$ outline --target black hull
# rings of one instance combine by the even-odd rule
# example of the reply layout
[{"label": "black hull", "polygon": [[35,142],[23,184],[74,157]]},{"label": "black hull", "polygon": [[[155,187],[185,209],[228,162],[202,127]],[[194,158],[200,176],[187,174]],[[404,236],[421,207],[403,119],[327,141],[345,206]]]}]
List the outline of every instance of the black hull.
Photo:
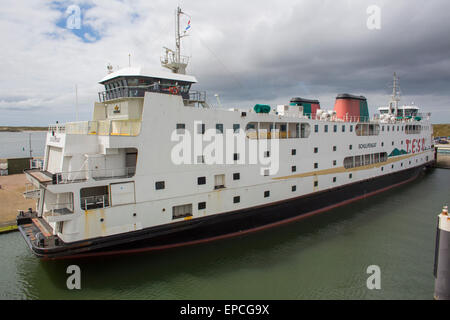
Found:
[{"label": "black hull", "polygon": [[287,223],[338,207],[376,194],[416,179],[427,165],[423,165],[386,175],[291,199],[236,211],[162,225],[128,233],[93,239],[50,247],[37,247],[34,241],[30,241],[30,228],[36,228],[29,220],[23,219],[22,223],[18,220],[19,229],[32,250],[37,256],[47,259],[76,258],[130,253],[165,249],[226,238],[264,229]]}]

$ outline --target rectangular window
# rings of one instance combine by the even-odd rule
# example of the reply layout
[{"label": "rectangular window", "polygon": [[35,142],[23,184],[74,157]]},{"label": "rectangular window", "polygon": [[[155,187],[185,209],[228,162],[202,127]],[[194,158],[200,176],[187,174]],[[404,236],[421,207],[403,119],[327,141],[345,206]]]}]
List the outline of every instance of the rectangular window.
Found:
[{"label": "rectangular window", "polygon": [[314,149],[314,153],[318,153],[318,147],[315,147]]},{"label": "rectangular window", "polygon": [[352,145],[349,145],[349,150],[352,150]]},{"label": "rectangular window", "polygon": [[206,209],[206,202],[199,202],[198,205],[198,210],[201,210]]},{"label": "rectangular window", "polygon": [[187,204],[183,205],[175,206],[172,207],[173,219],[175,219],[185,217],[192,216],[192,204]]},{"label": "rectangular window", "polygon": [[336,160],[333,160],[333,166],[336,166],[337,162]]},{"label": "rectangular window", "polygon": [[270,191],[265,191],[264,194],[265,199],[266,198],[270,196]]},{"label": "rectangular window", "polygon": [[233,199],[233,203],[240,203],[240,196],[235,196]]},{"label": "rectangular window", "polygon": [[333,150],[334,152],[337,151],[337,146],[333,146]]},{"label": "rectangular window", "polygon": [[324,125],[324,132],[328,132],[328,125]]},{"label": "rectangular window", "polygon": [[165,182],[163,181],[159,181],[155,182],[155,188],[156,190],[160,190],[165,189]]},{"label": "rectangular window", "polygon": [[292,172],[296,172],[296,166],[292,166],[291,169]]},{"label": "rectangular window", "polygon": [[238,153],[234,153],[233,158],[234,158],[234,162],[235,161],[239,160],[239,154]]},{"label": "rectangular window", "polygon": [[353,125],[350,125],[350,132],[353,132]]},{"label": "rectangular window", "polygon": [[314,127],[314,132],[318,133],[319,131],[319,125],[316,124]]},{"label": "rectangular window", "polygon": [[318,163],[314,163],[314,169],[317,169],[318,167]]},{"label": "rectangular window", "polygon": [[337,182],[336,181],[336,177],[333,177],[333,183]]},{"label": "rectangular window", "polygon": [[270,157],[270,151],[265,151],[264,154],[265,159],[266,158]]},{"label": "rectangular window", "polygon": [[218,189],[225,188],[225,175],[223,174],[219,175],[215,175],[214,177],[215,183],[215,187],[213,188]]},{"label": "rectangular window", "polygon": [[240,173],[233,173],[233,180],[240,180]]},{"label": "rectangular window", "polygon": [[269,176],[269,171],[270,173],[269,169],[265,169],[264,172],[264,176]]},{"label": "rectangular window", "polygon": [[352,173],[349,174],[349,179],[352,179]]},{"label": "rectangular window", "polygon": [[292,149],[291,151],[291,155],[296,155],[296,149]]},{"label": "rectangular window", "polygon": [[238,133],[240,128],[240,124],[233,124],[233,131],[234,133]]},{"label": "rectangular window", "polygon": [[176,124],[177,135],[178,134],[184,134],[185,132],[185,124],[180,123]]},{"label": "rectangular window", "polygon": [[295,192],[296,190],[296,185],[293,185],[291,188],[292,192]]},{"label": "rectangular window", "polygon": [[206,184],[206,177],[198,177],[198,185],[202,185]]},{"label": "rectangular window", "polygon": [[314,181],[314,187],[318,187],[318,181]]},{"label": "rectangular window", "polygon": [[345,125],[342,125],[342,132],[345,132]]},{"label": "rectangular window", "polygon": [[223,124],[216,124],[216,133],[219,134],[223,134]]},{"label": "rectangular window", "polygon": [[337,125],[334,125],[333,130],[335,132],[337,132]]}]

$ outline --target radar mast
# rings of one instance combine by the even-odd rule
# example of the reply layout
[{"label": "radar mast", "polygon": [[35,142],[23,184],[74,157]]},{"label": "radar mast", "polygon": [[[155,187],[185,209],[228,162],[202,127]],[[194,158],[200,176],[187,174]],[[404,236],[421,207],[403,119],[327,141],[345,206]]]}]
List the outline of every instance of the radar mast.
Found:
[{"label": "radar mast", "polygon": [[394,109],[394,115],[397,116],[398,114],[398,102],[400,101],[400,97],[399,95],[400,93],[400,89],[398,83],[398,76],[397,78],[396,72],[394,72],[393,81],[393,89],[391,102],[389,108],[389,114],[392,114],[392,106]]},{"label": "radar mast", "polygon": [[170,69],[173,73],[186,74],[186,68],[190,59],[186,56],[181,56],[181,38],[188,36],[185,34],[181,35],[180,30],[180,16],[183,14],[189,16],[183,12],[180,7],[177,7],[176,13],[175,26],[175,41],[176,49],[175,51],[164,46],[165,52],[164,56],[161,59],[161,63],[163,67]]}]

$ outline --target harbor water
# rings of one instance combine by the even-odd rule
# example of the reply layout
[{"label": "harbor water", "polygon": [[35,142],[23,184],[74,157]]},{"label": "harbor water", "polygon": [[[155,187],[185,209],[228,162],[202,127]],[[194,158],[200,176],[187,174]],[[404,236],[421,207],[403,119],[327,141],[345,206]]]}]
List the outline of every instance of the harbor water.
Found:
[{"label": "harbor water", "polygon": [[29,132],[0,132],[0,158],[13,158],[30,157],[30,136],[31,138],[31,148],[33,157],[44,157],[45,143],[47,131],[31,131]]},{"label": "harbor water", "polygon": [[[434,284],[433,271],[437,216],[450,198],[450,170],[433,169],[413,182],[366,199],[287,225],[231,239],[165,251],[108,258],[60,261],[40,261],[32,255],[18,232],[0,235],[0,299],[354,299],[433,299]],[[81,270],[81,290],[68,290],[66,286],[68,265],[78,265]],[[381,289],[368,290],[366,283],[368,278],[367,268],[372,265],[379,266],[381,273]]]}]

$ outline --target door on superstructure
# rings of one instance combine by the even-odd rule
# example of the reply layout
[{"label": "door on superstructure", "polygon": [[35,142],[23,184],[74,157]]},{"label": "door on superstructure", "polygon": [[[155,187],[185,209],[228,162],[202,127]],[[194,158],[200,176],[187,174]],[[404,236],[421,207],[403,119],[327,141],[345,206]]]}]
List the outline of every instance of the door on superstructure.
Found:
[{"label": "door on superstructure", "polygon": [[62,157],[62,148],[61,148],[50,146],[48,150],[47,165],[47,171],[51,173],[56,173],[61,171]]}]

